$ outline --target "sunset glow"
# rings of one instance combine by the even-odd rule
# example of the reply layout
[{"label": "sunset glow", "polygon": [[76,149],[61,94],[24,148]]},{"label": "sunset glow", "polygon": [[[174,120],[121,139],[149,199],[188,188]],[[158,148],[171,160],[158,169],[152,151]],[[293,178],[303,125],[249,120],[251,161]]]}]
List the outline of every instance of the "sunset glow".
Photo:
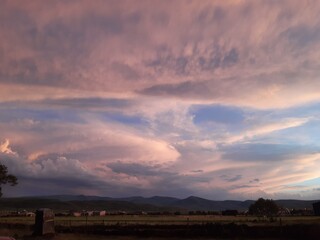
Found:
[{"label": "sunset glow", "polygon": [[176,197],[195,195],[215,200],[228,199],[255,199],[259,197],[301,199],[318,199],[320,194],[320,2],[295,0],[271,1],[254,0],[238,1],[175,0],[67,1],[14,1],[0,0],[0,160],[20,181],[15,188],[4,187],[4,196],[48,195],[59,194],[85,194],[114,197],[162,195]]}]

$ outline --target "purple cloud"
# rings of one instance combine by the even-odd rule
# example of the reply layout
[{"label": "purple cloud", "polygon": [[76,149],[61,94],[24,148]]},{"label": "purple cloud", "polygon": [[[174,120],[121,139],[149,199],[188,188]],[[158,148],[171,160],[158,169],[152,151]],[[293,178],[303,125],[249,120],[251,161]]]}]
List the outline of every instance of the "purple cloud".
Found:
[{"label": "purple cloud", "polygon": [[[184,196],[193,195],[221,199],[225,198],[240,199],[263,196],[299,196],[312,199],[318,186],[289,190],[284,187],[318,177],[319,142],[318,123],[320,115],[317,106],[319,99],[319,17],[320,4],[315,1],[288,0],[267,2],[261,1],[232,2],[214,1],[149,1],[73,1],[43,1],[2,1],[0,13],[0,141],[0,158],[21,180],[21,186],[5,190],[11,195],[46,194],[51,190],[57,193],[85,193],[115,196],[123,196],[132,194]],[[35,181],[43,181],[47,187],[31,188]]]}]

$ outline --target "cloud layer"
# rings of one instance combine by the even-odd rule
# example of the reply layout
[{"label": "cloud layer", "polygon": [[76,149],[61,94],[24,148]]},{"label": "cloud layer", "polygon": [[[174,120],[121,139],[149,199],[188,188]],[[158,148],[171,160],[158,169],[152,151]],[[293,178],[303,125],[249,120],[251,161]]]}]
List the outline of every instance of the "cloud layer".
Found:
[{"label": "cloud layer", "polygon": [[[94,1],[49,1],[15,2],[2,0],[0,12],[0,78],[0,160],[21,180],[18,187],[4,189],[7,196],[76,193],[116,196],[143,195],[167,195],[181,197],[197,195],[214,199],[244,199],[265,196],[277,198],[291,197],[308,199],[317,198],[319,182],[319,96],[319,56],[320,22],[318,15],[320,4],[316,1],[179,1]],[[34,185],[40,181],[48,187]]]}]

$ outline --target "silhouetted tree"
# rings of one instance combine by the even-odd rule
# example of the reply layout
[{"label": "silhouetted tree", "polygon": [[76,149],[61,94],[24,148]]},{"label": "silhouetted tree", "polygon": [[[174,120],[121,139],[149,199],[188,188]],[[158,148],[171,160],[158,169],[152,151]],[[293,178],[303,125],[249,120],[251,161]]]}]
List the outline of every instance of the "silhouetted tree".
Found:
[{"label": "silhouetted tree", "polygon": [[8,174],[8,170],[6,166],[2,164],[0,164],[0,198],[2,195],[2,189],[1,185],[9,183],[12,186],[16,185],[18,182],[16,176],[12,175],[13,174]]},{"label": "silhouetted tree", "polygon": [[249,214],[261,216],[273,216],[277,214],[279,210],[279,208],[275,202],[271,199],[267,199],[259,198],[256,202],[249,206]]}]

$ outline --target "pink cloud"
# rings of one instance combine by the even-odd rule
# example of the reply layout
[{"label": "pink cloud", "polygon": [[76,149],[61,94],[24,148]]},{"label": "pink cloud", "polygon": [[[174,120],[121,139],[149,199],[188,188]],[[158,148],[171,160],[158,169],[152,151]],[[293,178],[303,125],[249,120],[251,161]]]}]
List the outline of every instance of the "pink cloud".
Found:
[{"label": "pink cloud", "polygon": [[[272,136],[282,131],[288,131],[311,124],[315,117],[295,115],[259,118],[262,111],[276,112],[303,105],[318,102],[320,96],[318,76],[319,67],[320,21],[318,16],[320,5],[315,1],[178,1],[49,1],[3,1],[0,12],[0,109],[3,113],[0,117],[0,139],[8,138],[0,146],[1,156],[7,160],[11,157],[16,165],[15,171],[22,176],[43,178],[47,174],[65,175],[78,174],[86,180],[91,177],[98,182],[107,179],[120,189],[130,188],[132,193],[137,191],[137,184],[151,192],[157,187],[164,193],[172,192],[166,186],[171,184],[185,194],[195,191],[202,194],[223,189],[221,196],[249,196],[255,192],[261,194],[275,194],[296,177],[302,180],[316,176],[317,172],[314,167],[317,159],[304,152],[287,159],[290,154],[277,154],[277,159],[290,162],[290,166],[281,166],[278,162],[268,163],[247,162],[242,159],[225,159],[223,146],[230,145],[238,148],[245,143],[251,159],[262,155],[251,146],[273,144]],[[195,123],[189,109],[196,104],[230,106],[257,111],[258,118],[245,117],[240,128],[235,130],[229,126],[213,124],[206,128]],[[276,141],[290,140],[300,146],[303,140],[290,136]],[[129,123],[107,119],[112,113],[115,117],[126,119]],[[132,124],[130,117],[136,118],[144,122],[138,126]],[[133,174],[143,170],[155,175]],[[96,192],[106,194],[109,190],[96,188]],[[249,182],[258,177],[262,179],[259,183]]]},{"label": "pink cloud", "polygon": [[[287,1],[277,4],[268,4],[261,2],[233,2],[227,3],[207,1],[192,2],[177,1],[170,5],[161,1],[156,3],[157,7],[146,2],[130,2],[98,1],[92,3],[73,1],[66,3],[58,1],[52,2],[50,6],[36,1],[30,4],[7,2],[4,6],[7,12],[2,14],[5,23],[2,27],[2,66],[0,81],[26,85],[25,94],[28,95],[29,86],[54,86],[60,88],[100,90],[108,94],[141,91],[154,95],[162,95],[188,99],[198,99],[263,108],[284,107],[316,100],[320,96],[314,89],[318,86],[315,80],[317,75],[312,62],[318,58],[317,52],[312,50],[316,48],[318,35],[311,33],[317,30],[317,25],[306,16],[316,15],[318,6],[299,1]],[[297,89],[305,89],[303,96],[296,94]],[[298,53],[303,45],[304,54]],[[146,91],[151,88],[159,90],[155,91]],[[185,86],[186,81],[191,84]]]}]

